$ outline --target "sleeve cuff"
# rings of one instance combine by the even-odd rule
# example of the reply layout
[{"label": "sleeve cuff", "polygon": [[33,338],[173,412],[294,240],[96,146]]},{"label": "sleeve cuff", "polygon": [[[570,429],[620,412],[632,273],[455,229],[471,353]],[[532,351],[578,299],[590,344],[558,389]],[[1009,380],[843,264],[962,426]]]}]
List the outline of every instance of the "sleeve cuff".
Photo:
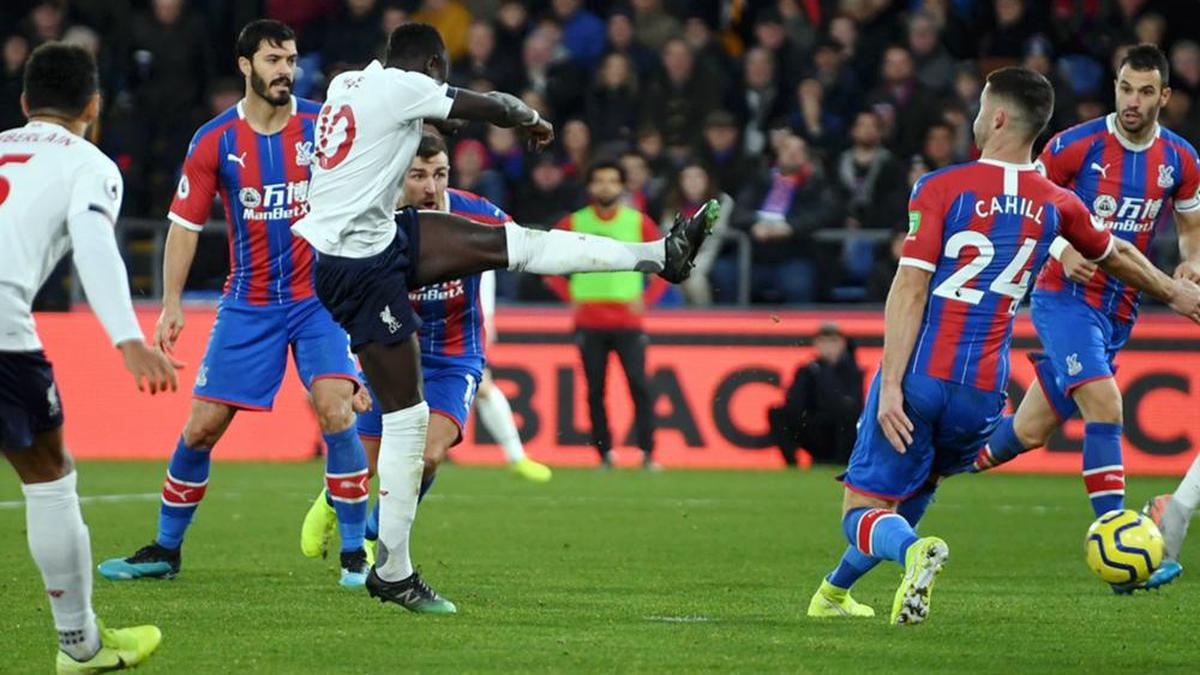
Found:
[{"label": "sleeve cuff", "polygon": [[913,267],[932,273],[936,271],[936,265],[927,261],[918,258],[908,257],[902,257],[899,261],[899,265]]},{"label": "sleeve cuff", "polygon": [[1089,262],[1098,263],[1109,257],[1115,248],[1116,237],[1110,234],[1108,244],[1104,252],[1098,257],[1093,259],[1089,259]]},{"label": "sleeve cuff", "polygon": [[1200,211],[1200,197],[1196,197],[1188,200],[1177,200],[1175,203],[1174,210],[1178,213],[1188,213],[1198,211]]},{"label": "sleeve cuff", "polygon": [[167,217],[169,221],[193,232],[201,232],[205,228],[204,224],[198,224],[184,218],[173,212],[170,212]]},{"label": "sleeve cuff", "polygon": [[1050,245],[1048,254],[1056,260],[1060,260],[1063,253],[1069,244],[1067,240],[1061,236],[1057,236]]}]

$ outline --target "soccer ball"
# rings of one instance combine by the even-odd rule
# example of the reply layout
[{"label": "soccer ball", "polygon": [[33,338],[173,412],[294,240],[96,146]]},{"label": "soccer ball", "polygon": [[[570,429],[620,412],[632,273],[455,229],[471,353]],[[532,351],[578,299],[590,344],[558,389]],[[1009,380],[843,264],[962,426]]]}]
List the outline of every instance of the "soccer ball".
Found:
[{"label": "soccer ball", "polygon": [[1152,520],[1134,511],[1126,509],[1109,511],[1096,520],[1088,529],[1085,541],[1086,560],[1089,566],[1102,580],[1111,584],[1124,584],[1145,582],[1161,562],[1163,550],[1162,534]]}]

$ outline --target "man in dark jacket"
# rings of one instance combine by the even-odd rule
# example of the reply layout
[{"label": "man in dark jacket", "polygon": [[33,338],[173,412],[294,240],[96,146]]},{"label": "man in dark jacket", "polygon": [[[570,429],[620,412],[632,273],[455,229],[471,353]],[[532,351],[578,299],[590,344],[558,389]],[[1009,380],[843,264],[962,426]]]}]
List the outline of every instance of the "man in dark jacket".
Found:
[{"label": "man in dark jacket", "polygon": [[855,361],[854,347],[835,324],[828,323],[821,326],[814,340],[817,358],[797,370],[782,406],[769,409],[768,416],[772,436],[779,447],[788,466],[797,466],[797,449],[805,448],[813,462],[844,465],[848,459],[856,437],[856,422],[863,409],[863,373]]}]

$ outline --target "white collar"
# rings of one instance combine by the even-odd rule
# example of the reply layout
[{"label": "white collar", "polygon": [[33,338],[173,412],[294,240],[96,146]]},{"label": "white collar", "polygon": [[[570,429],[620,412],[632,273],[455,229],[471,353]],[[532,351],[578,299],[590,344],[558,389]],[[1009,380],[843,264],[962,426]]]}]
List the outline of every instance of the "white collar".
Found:
[{"label": "white collar", "polygon": [[1011,170],[1022,171],[1029,171],[1036,170],[1035,164],[1031,163],[1025,163],[1021,164],[992,159],[980,158],[977,162]]},{"label": "white collar", "polygon": [[1149,149],[1159,137],[1162,127],[1155,121],[1154,133],[1148,141],[1142,144],[1136,144],[1121,133],[1116,124],[1116,112],[1108,114],[1105,118],[1105,122],[1108,132],[1117,138],[1118,142],[1126,149],[1135,152],[1140,152]]}]

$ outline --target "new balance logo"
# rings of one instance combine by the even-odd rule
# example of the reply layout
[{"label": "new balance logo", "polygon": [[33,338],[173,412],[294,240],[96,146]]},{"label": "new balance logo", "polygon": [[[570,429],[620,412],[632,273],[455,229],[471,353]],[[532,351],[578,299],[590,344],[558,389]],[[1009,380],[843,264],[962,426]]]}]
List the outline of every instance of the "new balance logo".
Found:
[{"label": "new balance logo", "polygon": [[239,157],[231,153],[227,154],[227,160],[230,161],[235,162],[243,169],[245,169],[245,159],[247,152],[242,152]]},{"label": "new balance logo", "polygon": [[1110,166],[1110,164],[1106,164],[1102,166],[1095,162],[1090,163],[1090,168],[1098,172],[1106,179],[1107,177],[1106,173]]},{"label": "new balance logo", "polygon": [[394,334],[400,330],[402,326],[401,322],[395,318],[390,309],[390,305],[384,308],[379,315],[382,322],[387,326],[389,333]]},{"label": "new balance logo", "polygon": [[1067,371],[1069,376],[1077,376],[1082,370],[1082,366],[1079,361],[1077,353],[1072,353],[1066,359]]}]

